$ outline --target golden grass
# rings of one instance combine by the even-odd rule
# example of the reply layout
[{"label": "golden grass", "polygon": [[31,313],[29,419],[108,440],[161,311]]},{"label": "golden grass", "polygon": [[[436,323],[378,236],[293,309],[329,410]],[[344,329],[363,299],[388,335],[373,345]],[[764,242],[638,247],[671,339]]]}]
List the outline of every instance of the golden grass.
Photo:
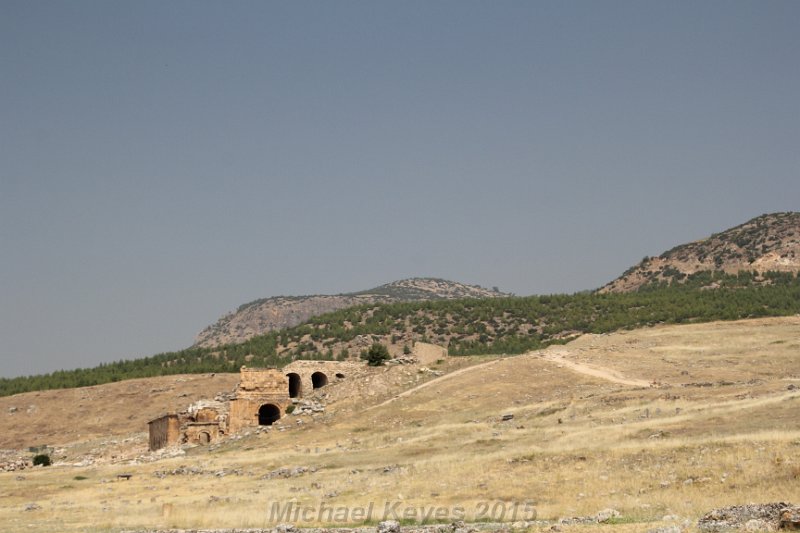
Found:
[{"label": "golden grass", "polygon": [[[193,528],[267,527],[275,524],[269,512],[273,503],[293,502],[311,509],[373,507],[372,521],[380,519],[387,503],[400,511],[419,510],[418,516],[438,506],[451,514],[462,508],[467,519],[512,519],[508,510],[532,501],[540,519],[591,515],[607,507],[617,508],[627,523],[601,526],[565,526],[563,531],[642,531],[660,524],[666,514],[693,521],[712,508],[757,501],[800,501],[800,414],[797,393],[786,388],[798,376],[798,351],[793,342],[800,330],[800,319],[792,318],[650,329],[579,340],[565,348],[568,358],[646,380],[649,374],[668,376],[665,388],[636,388],[585,376],[533,355],[500,360],[487,372],[477,369],[432,384],[375,409],[364,409],[387,399],[385,393],[344,400],[335,417],[225,443],[214,451],[195,449],[185,457],[136,466],[62,467],[24,471],[24,480],[16,481],[16,474],[0,474],[0,521],[8,531],[92,531],[158,527]],[[289,478],[262,479],[264,475],[280,467],[312,466],[316,471]],[[200,468],[203,474],[156,477],[153,472],[176,469],[180,464]],[[388,384],[407,368],[381,374]],[[116,473],[134,472],[131,481],[117,481]],[[41,511],[21,511],[28,502],[38,502]],[[298,525],[316,525],[327,520],[311,519]],[[350,514],[348,522],[333,520],[336,525],[357,524]],[[711,381],[712,387],[682,386]],[[514,414],[514,420],[501,422],[502,414]],[[506,513],[480,513],[493,507]],[[219,470],[240,472],[217,477]],[[404,382],[417,381],[402,373]]]}]

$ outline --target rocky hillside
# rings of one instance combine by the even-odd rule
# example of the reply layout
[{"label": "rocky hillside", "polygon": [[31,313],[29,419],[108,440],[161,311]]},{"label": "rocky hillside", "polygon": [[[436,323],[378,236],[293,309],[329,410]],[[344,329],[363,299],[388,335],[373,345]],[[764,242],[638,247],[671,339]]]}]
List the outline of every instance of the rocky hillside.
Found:
[{"label": "rocky hillside", "polygon": [[256,300],[241,306],[234,312],[227,314],[198,334],[195,340],[195,347],[212,347],[243,342],[255,336],[267,333],[275,330],[297,326],[316,316],[342,309],[363,304],[470,298],[486,298],[510,296],[495,289],[491,290],[480,287],[446,280],[431,278],[413,278],[393,282],[365,291],[336,295],[280,296]]},{"label": "rocky hillside", "polygon": [[647,257],[615,280],[601,288],[599,292],[628,292],[637,290],[646,285],[663,282],[669,283],[682,282],[690,275],[703,271],[714,271],[735,274],[741,271],[755,272],[759,275],[769,272],[790,272],[797,273],[800,269],[800,212],[787,212],[762,215],[745,223],[702,240],[678,246],[656,257]]}]

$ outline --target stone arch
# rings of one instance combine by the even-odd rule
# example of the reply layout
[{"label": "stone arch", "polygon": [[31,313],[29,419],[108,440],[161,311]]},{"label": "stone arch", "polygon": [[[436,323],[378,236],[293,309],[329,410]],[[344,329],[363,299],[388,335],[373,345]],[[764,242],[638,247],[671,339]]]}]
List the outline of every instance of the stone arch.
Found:
[{"label": "stone arch", "polygon": [[209,432],[205,431],[202,431],[198,433],[197,437],[197,441],[201,444],[207,444],[211,442],[211,436]]},{"label": "stone arch", "polygon": [[328,379],[327,375],[322,372],[318,371],[311,374],[312,385],[314,389],[317,389],[323,387],[328,384]]},{"label": "stone arch", "polygon": [[258,421],[259,425],[271,425],[275,422],[281,418],[281,411],[279,407],[273,404],[264,404],[259,408],[258,417]]},{"label": "stone arch", "polygon": [[300,375],[296,373],[289,373],[286,375],[289,381],[289,398],[297,398],[302,396],[302,380]]}]

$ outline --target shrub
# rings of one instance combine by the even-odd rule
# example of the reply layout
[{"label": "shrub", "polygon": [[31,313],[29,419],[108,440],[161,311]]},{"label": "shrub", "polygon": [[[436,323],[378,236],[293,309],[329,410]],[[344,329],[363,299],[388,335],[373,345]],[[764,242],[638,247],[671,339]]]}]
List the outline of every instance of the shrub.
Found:
[{"label": "shrub", "polygon": [[293,404],[289,404],[291,405],[287,406],[286,411],[285,409],[286,414],[291,414],[295,409],[295,405]]},{"label": "shrub", "polygon": [[33,465],[36,466],[40,465],[45,466],[51,466],[51,457],[47,454],[38,454],[33,457]]},{"label": "shrub", "polygon": [[390,358],[387,347],[379,343],[374,343],[369,349],[362,353],[362,359],[366,360],[369,366],[382,366],[386,360]]}]

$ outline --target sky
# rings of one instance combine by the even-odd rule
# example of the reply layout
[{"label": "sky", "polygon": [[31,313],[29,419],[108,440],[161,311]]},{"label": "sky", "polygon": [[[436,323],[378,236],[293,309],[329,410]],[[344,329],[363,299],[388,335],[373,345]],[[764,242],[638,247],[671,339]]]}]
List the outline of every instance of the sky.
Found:
[{"label": "sky", "polygon": [[8,377],[88,366],[188,347],[201,329],[240,304],[265,296],[352,292],[406,277],[439,277],[525,295],[581,291],[602,286],[642,258],[734,226],[761,214],[800,209],[800,1],[573,1],[569,2],[377,1],[55,1],[3,0],[0,13],[0,376]]}]

